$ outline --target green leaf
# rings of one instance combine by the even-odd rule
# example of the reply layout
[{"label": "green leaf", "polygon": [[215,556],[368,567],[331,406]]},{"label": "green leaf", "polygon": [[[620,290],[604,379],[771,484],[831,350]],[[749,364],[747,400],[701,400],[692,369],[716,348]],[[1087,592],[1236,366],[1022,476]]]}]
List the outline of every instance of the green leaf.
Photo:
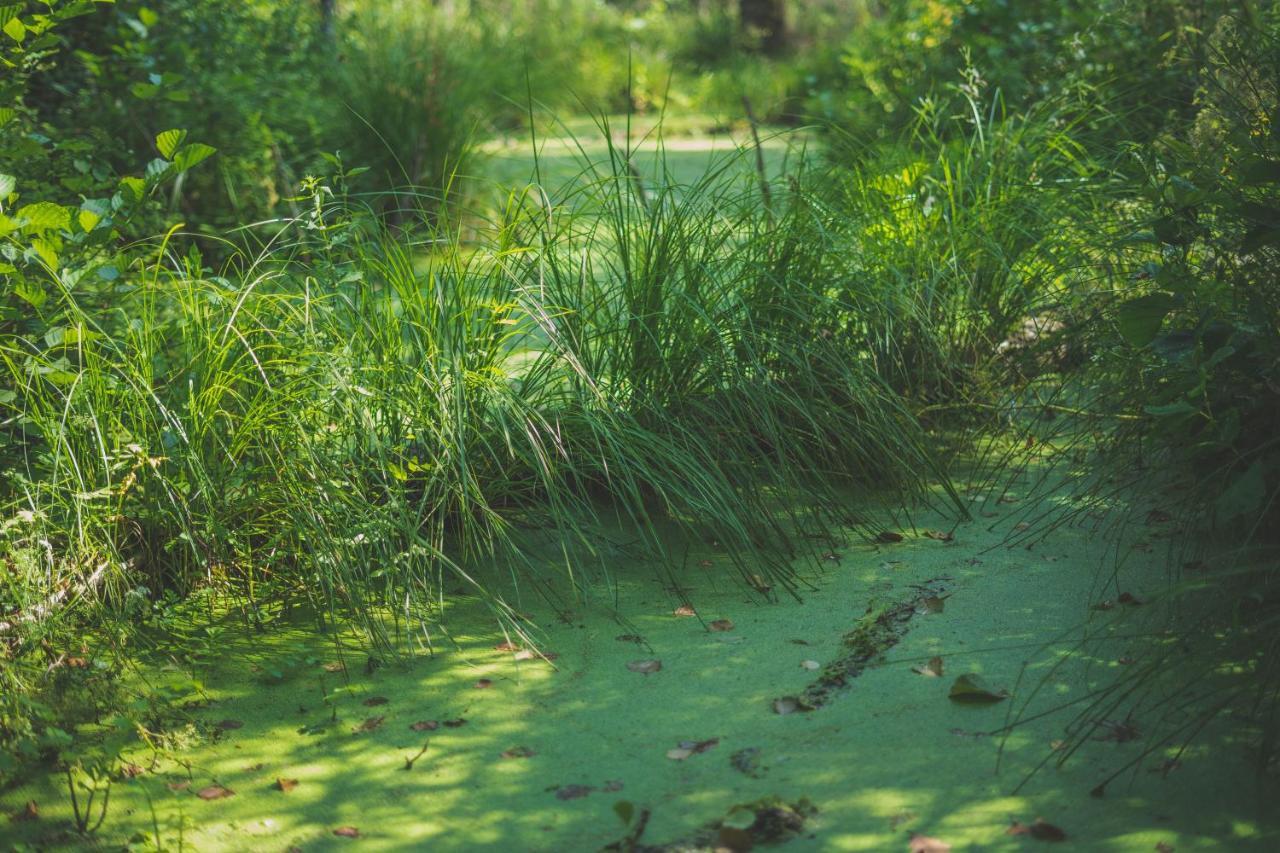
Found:
[{"label": "green leaf", "polygon": [[16,188],[16,177],[6,174],[0,174],[0,200],[2,200],[14,192]]},{"label": "green leaf", "polygon": [[187,136],[187,131],[180,129],[169,129],[157,135],[155,140],[157,149],[167,159],[173,159],[175,153]]},{"label": "green leaf", "polygon": [[2,26],[3,31],[20,44],[25,40],[27,29],[20,18],[14,17]]},{"label": "green leaf", "polygon": [[28,205],[18,209],[17,216],[27,221],[22,227],[26,233],[38,233],[50,230],[59,230],[69,228],[71,220],[71,213],[69,209],[51,202],[44,201]]},{"label": "green leaf", "polygon": [[184,147],[179,151],[174,159],[174,165],[179,172],[186,171],[216,153],[216,148],[200,143],[193,143]]},{"label": "green leaf", "polygon": [[1256,462],[1228,486],[1217,499],[1215,506],[1217,516],[1220,521],[1229,522],[1239,518],[1255,515],[1263,506],[1267,498],[1267,490],[1262,463]]},{"label": "green leaf", "polygon": [[134,201],[139,201],[144,197],[146,185],[144,180],[134,177],[123,177],[120,182],[120,186],[127,191]]},{"label": "green leaf", "polygon": [[0,108],[0,127],[2,127],[15,117],[17,113],[15,109],[8,107]]},{"label": "green leaf", "polygon": [[1147,413],[1157,417],[1169,417],[1196,414],[1199,410],[1183,399],[1172,403],[1161,405],[1149,405],[1144,408]]},{"label": "green leaf", "polygon": [[80,226],[83,231],[88,232],[92,230],[101,219],[100,215],[91,210],[81,209],[78,215],[78,221]]},{"label": "green leaf", "polygon": [[1142,347],[1152,342],[1159,333],[1165,317],[1177,305],[1177,300],[1169,294],[1156,292],[1123,303],[1119,308],[1117,318],[1120,334],[1127,342],[1136,347]]},{"label": "green leaf", "polygon": [[614,804],[613,809],[615,813],[624,825],[629,825],[634,815],[635,808],[632,802],[625,800],[621,800]]},{"label": "green leaf", "polygon": [[17,296],[25,301],[33,307],[38,309],[44,304],[47,299],[47,294],[38,284],[20,278],[13,287],[13,293]]},{"label": "green leaf", "polygon": [[953,701],[969,704],[990,704],[1002,701],[1008,697],[1007,692],[994,690],[979,676],[972,674],[966,674],[958,677],[950,689],[949,698]]}]

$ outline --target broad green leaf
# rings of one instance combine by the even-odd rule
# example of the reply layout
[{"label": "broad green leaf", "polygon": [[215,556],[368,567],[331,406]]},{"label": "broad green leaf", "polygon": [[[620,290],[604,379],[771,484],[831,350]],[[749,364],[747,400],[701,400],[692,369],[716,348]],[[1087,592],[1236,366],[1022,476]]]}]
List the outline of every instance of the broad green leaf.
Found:
[{"label": "broad green leaf", "polygon": [[0,202],[16,190],[16,177],[5,174],[0,174]]},{"label": "broad green leaf", "polygon": [[41,307],[47,299],[47,293],[38,284],[23,279],[19,279],[14,286],[13,293],[35,308]]},{"label": "broad green leaf", "polygon": [[1216,501],[1215,508],[1220,521],[1229,522],[1241,517],[1256,514],[1263,506],[1268,496],[1262,461],[1254,463],[1241,475],[1235,479],[1227,489],[1223,491]]},{"label": "broad green leaf", "polygon": [[50,230],[57,230],[69,228],[71,220],[71,213],[69,209],[51,202],[44,201],[24,206],[18,209],[17,216],[27,221],[22,227],[24,232],[31,233],[39,233]]},{"label": "broad green leaf", "polygon": [[0,126],[4,126],[6,124],[16,116],[16,110],[8,107],[0,108]]},{"label": "broad green leaf", "polygon": [[83,231],[88,232],[92,230],[98,223],[101,219],[100,215],[91,210],[81,209],[78,215],[78,221],[80,226]]},{"label": "broad green leaf", "polygon": [[157,148],[163,157],[172,160],[179,147],[185,139],[188,131],[180,129],[171,129],[158,134],[155,141]]},{"label": "broad green leaf", "polygon": [[182,148],[174,159],[174,165],[178,171],[186,171],[216,153],[216,148],[200,143],[193,143]]},{"label": "broad green leaf", "polygon": [[1169,294],[1156,292],[1123,303],[1119,308],[1117,318],[1120,334],[1127,342],[1136,347],[1145,346],[1153,341],[1159,333],[1165,317],[1177,304],[1175,298]]},{"label": "broad green leaf", "polygon": [[144,180],[134,177],[126,177],[121,179],[120,184],[123,189],[127,190],[133,200],[138,201],[144,197],[146,185]]},{"label": "broad green leaf", "polygon": [[59,266],[59,257],[57,252],[57,248],[53,242],[36,236],[32,241],[32,248],[47,266],[50,270],[57,270]]},{"label": "broad green leaf", "polygon": [[20,18],[14,17],[2,26],[3,31],[20,44],[25,40],[27,29]]}]

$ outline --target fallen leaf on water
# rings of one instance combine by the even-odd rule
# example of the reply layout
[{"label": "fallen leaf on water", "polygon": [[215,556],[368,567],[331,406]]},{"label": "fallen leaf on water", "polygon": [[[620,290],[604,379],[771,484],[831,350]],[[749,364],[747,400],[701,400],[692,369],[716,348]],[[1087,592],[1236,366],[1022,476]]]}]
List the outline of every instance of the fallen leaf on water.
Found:
[{"label": "fallen leaf on water", "polygon": [[339,662],[328,662],[323,665],[323,669],[331,673],[341,672],[344,668],[343,664]]},{"label": "fallen leaf on water", "polygon": [[575,784],[557,787],[555,795],[557,799],[565,801],[585,797],[595,790],[593,787],[589,786]]},{"label": "fallen leaf on water", "polygon": [[774,700],[772,704],[773,710],[780,715],[786,715],[800,711],[807,711],[812,710],[812,706],[799,697],[793,696],[785,696]]},{"label": "fallen leaf on water", "polygon": [[928,530],[923,533],[925,537],[939,541],[950,542],[954,540],[954,535],[950,532]]},{"label": "fallen leaf on water", "polygon": [[353,730],[354,733],[362,733],[374,731],[382,725],[386,716],[375,716],[366,719]]},{"label": "fallen leaf on water", "polygon": [[282,792],[287,792],[291,791],[297,787],[299,783],[298,779],[284,778],[277,778],[276,783],[276,788]]},{"label": "fallen leaf on water", "polygon": [[803,669],[811,671],[820,669],[821,665],[817,660],[807,659],[801,661],[799,665]]},{"label": "fallen leaf on water", "polygon": [[501,752],[501,758],[506,759],[529,758],[535,756],[537,752],[526,746],[517,746]]},{"label": "fallen leaf on water", "polygon": [[682,605],[673,611],[673,615],[679,617],[695,617],[696,615],[694,608],[688,605]]},{"label": "fallen leaf on water", "polygon": [[944,666],[942,657],[933,657],[927,663],[912,668],[912,672],[928,677],[942,677]]},{"label": "fallen leaf on water", "polygon": [[225,719],[215,723],[215,728],[225,731],[235,730],[242,728],[244,724],[242,721],[234,719]]},{"label": "fallen leaf on water", "polygon": [[523,649],[515,653],[514,659],[518,661],[541,658],[547,661],[553,661],[558,658],[558,654],[551,652],[540,652],[528,649]]},{"label": "fallen leaf on water", "polygon": [[927,836],[917,833],[912,833],[909,840],[908,853],[945,853],[952,850],[951,845],[936,838]]},{"label": "fallen leaf on water", "polygon": [[1052,751],[1059,751],[1063,749],[1067,746],[1066,740],[1056,739],[1051,741],[1050,746]]},{"label": "fallen leaf on water", "polygon": [[177,792],[185,790],[189,788],[190,784],[190,780],[179,780],[167,783],[166,782],[166,787],[171,791]]},{"label": "fallen leaf on water", "polygon": [[206,787],[197,792],[197,796],[204,800],[215,800],[230,797],[234,795],[234,791],[220,785],[215,784]]},{"label": "fallen leaf on water", "polygon": [[1031,525],[1026,522],[1020,522],[1014,525],[1013,530],[1021,532],[1030,529]]},{"label": "fallen leaf on water", "polygon": [[666,751],[666,758],[673,760],[684,760],[693,754],[691,750],[682,748],[674,748]]},{"label": "fallen leaf on water", "polygon": [[360,838],[360,833],[357,827],[350,826],[342,826],[333,830],[333,835],[341,837],[352,838]]},{"label": "fallen leaf on water", "polygon": [[435,720],[422,720],[413,723],[408,727],[413,731],[417,732],[428,731],[434,731],[439,727],[440,723]]},{"label": "fallen leaf on water", "polygon": [[[127,762],[122,764],[119,771],[121,776],[126,779],[132,779],[142,775],[146,772],[144,768],[134,763]],[[261,769],[261,765],[258,765],[256,769]]]},{"label": "fallen leaf on water", "polygon": [[656,673],[662,669],[662,664],[660,660],[654,659],[649,660],[641,660],[628,662],[626,665],[627,669],[633,672],[645,674]]},{"label": "fallen leaf on water", "polygon": [[945,608],[945,598],[937,596],[927,596],[921,600],[921,604],[926,612],[932,614],[942,613]]},{"label": "fallen leaf on water", "polygon": [[1067,836],[1064,830],[1037,817],[1029,826],[1015,820],[1006,831],[1007,835],[1016,836],[1027,835],[1036,840],[1055,842],[1065,841]]},{"label": "fallen leaf on water", "polygon": [[711,560],[707,559],[699,560],[698,566],[702,568],[710,568],[713,564]]},{"label": "fallen leaf on water", "polygon": [[450,728],[456,728],[466,724],[467,720],[464,717],[452,720],[447,720],[443,722],[443,726]]},{"label": "fallen leaf on water", "polygon": [[888,544],[901,542],[905,539],[901,533],[886,530],[879,533],[876,538],[877,542]]},{"label": "fallen leaf on water", "polygon": [[388,700],[386,697],[379,696],[375,696],[365,700],[362,704],[367,707],[376,707],[382,705],[387,704]]},{"label": "fallen leaf on water", "polygon": [[753,574],[748,577],[748,583],[757,591],[763,593],[767,593],[772,590],[772,585],[768,583],[764,577],[758,574]]},{"label": "fallen leaf on water", "polygon": [[1140,606],[1143,602],[1129,592],[1122,592],[1117,599],[1117,603],[1128,606]]},{"label": "fallen leaf on water", "polygon": [[733,622],[728,619],[721,619],[710,622],[708,626],[711,631],[722,632],[732,631],[735,627]]},{"label": "fallen leaf on water", "polygon": [[486,678],[481,678],[475,682],[474,687],[477,689],[487,689],[493,686],[493,680]]},{"label": "fallen leaf on water", "polygon": [[954,701],[963,703],[982,704],[994,703],[1005,700],[1008,696],[1006,691],[997,691],[988,685],[979,676],[972,674],[965,674],[958,677],[950,689],[949,698]]},{"label": "fallen leaf on water", "polygon": [[509,652],[516,652],[522,650],[519,645],[509,642],[504,642],[494,646],[493,648],[498,651]]},{"label": "fallen leaf on water", "polygon": [[719,742],[719,738],[712,738],[700,741],[683,741],[678,744],[679,748],[692,750],[692,754],[699,754],[707,751],[717,746]]}]

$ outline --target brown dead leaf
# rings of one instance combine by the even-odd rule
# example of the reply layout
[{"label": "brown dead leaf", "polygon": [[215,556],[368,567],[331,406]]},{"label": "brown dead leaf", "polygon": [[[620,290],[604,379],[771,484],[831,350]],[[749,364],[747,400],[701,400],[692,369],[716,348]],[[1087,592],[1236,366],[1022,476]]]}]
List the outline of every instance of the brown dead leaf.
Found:
[{"label": "brown dead leaf", "polygon": [[944,612],[945,606],[945,598],[937,596],[928,596],[920,600],[925,612],[932,614],[936,614]]},{"label": "brown dead leaf", "polygon": [[887,544],[898,543],[903,541],[904,537],[901,533],[885,530],[876,535],[876,541],[880,543]]},{"label": "brown dead leaf", "polygon": [[951,845],[939,839],[912,832],[909,841],[908,853],[945,853],[952,850]]},{"label": "brown dead leaf", "polygon": [[11,814],[10,819],[15,822],[20,822],[36,820],[40,817],[38,805],[35,800],[28,800],[24,806]]},{"label": "brown dead leaf", "polygon": [[811,671],[820,669],[821,665],[818,661],[810,659],[800,661],[800,667],[806,670],[810,670]]},{"label": "brown dead leaf", "polygon": [[1129,592],[1123,592],[1117,597],[1117,602],[1122,605],[1129,606],[1140,606],[1143,602]]},{"label": "brown dead leaf", "polygon": [[673,611],[673,615],[679,617],[695,617],[697,614],[693,607],[686,605],[681,605]]},{"label": "brown dead leaf", "polygon": [[348,838],[360,838],[360,833],[357,827],[350,826],[341,826],[333,830],[333,835]]},{"label": "brown dead leaf", "polygon": [[935,656],[926,663],[912,668],[912,672],[928,677],[942,677],[944,668],[943,658]]},{"label": "brown dead leaf", "polygon": [[1006,834],[1013,836],[1027,835],[1036,840],[1052,842],[1059,842],[1067,840],[1067,835],[1064,830],[1037,817],[1029,826],[1015,820],[1006,830]]},{"label": "brown dead leaf", "polygon": [[456,719],[443,721],[443,725],[448,728],[457,728],[462,726],[468,722],[465,718],[458,718]]},{"label": "brown dead leaf", "polygon": [[436,730],[441,724],[435,720],[422,720],[412,723],[409,727],[412,731],[419,732]]},{"label": "brown dead leaf", "polygon": [[214,784],[206,787],[197,792],[197,796],[202,799],[208,801],[226,798],[234,796],[235,792],[221,785]]},{"label": "brown dead leaf", "polygon": [[477,680],[474,685],[475,689],[490,689],[493,685],[493,680],[486,678],[482,678]]},{"label": "brown dead leaf", "polygon": [[585,797],[595,790],[593,787],[582,785],[573,784],[571,785],[561,786],[555,789],[555,795],[557,799],[564,801],[577,799]]},{"label": "brown dead leaf", "polygon": [[366,719],[355,728],[353,729],[353,733],[364,733],[371,732],[379,728],[385,720],[385,716],[380,715],[372,717]]},{"label": "brown dead leaf", "polygon": [[287,793],[293,790],[298,786],[299,782],[297,779],[287,778],[280,777],[282,778],[277,778],[275,786],[279,791]]},{"label": "brown dead leaf", "polygon": [[678,744],[679,748],[691,750],[692,754],[700,754],[709,750],[717,746],[719,742],[719,738],[712,738],[707,740],[697,741],[683,741]]},{"label": "brown dead leaf", "polygon": [[691,750],[683,748],[674,748],[666,751],[666,758],[673,760],[684,760],[693,754]]},{"label": "brown dead leaf", "polygon": [[362,704],[367,707],[375,707],[387,704],[388,700],[386,697],[378,696],[374,696],[365,700]]},{"label": "brown dead leaf", "polygon": [[179,780],[166,783],[166,786],[170,791],[177,792],[185,790],[189,788],[190,784],[190,780]]},{"label": "brown dead leaf", "polygon": [[633,672],[647,674],[655,673],[662,670],[662,661],[655,659],[632,661],[626,664],[627,669]]},{"label": "brown dead leaf", "polygon": [[522,649],[519,645],[509,642],[504,642],[493,646],[494,650],[505,652],[517,652]]},{"label": "brown dead leaf", "polygon": [[713,563],[710,559],[704,559],[700,560],[698,564],[700,568],[708,568],[712,567]]},{"label": "brown dead leaf", "polygon": [[526,746],[517,746],[504,751],[500,754],[503,759],[517,759],[533,757],[536,753],[534,750]]},{"label": "brown dead leaf", "polygon": [[733,622],[728,619],[721,619],[712,621],[708,624],[708,628],[712,631],[719,632],[725,632],[732,631],[735,627]]},{"label": "brown dead leaf", "polygon": [[949,542],[954,541],[954,533],[942,531],[928,530],[924,532],[924,536],[931,539],[944,542]]},{"label": "brown dead leaf", "polygon": [[341,672],[344,668],[343,664],[339,662],[328,662],[323,665],[323,669],[331,673]]}]

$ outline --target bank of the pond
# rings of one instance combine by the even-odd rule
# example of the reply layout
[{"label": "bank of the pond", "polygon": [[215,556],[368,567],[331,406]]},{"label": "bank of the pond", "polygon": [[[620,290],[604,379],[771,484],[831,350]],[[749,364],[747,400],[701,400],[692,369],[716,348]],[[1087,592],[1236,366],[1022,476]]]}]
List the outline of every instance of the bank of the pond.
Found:
[{"label": "bank of the pond", "polygon": [[[827,554],[803,603],[761,604],[746,591],[714,548],[690,555],[685,587],[698,615],[678,615],[679,602],[640,561],[614,560],[619,612],[597,602],[564,614],[526,602],[553,661],[531,658],[506,646],[483,608],[455,605],[434,655],[407,666],[364,667],[365,656],[351,653],[342,674],[331,642],[232,633],[222,639],[226,653],[204,678],[210,703],[191,712],[209,737],[152,766],[149,753],[130,756],[141,773],[114,783],[106,821],[87,846],[117,847],[158,829],[164,849],[237,850],[421,849],[470,851],[595,850],[624,838],[647,815],[641,846],[694,842],[720,823],[743,827],[744,806],[775,798],[812,814],[785,837],[786,850],[905,851],[912,832],[939,839],[957,850],[1013,850],[1040,843],[1033,834],[1009,834],[1013,821],[1030,828],[1037,818],[1063,831],[1072,850],[1266,850],[1280,842],[1275,823],[1263,822],[1275,790],[1259,790],[1246,745],[1210,728],[1183,751],[1181,740],[1159,748],[1094,797],[1090,790],[1152,745],[1156,720],[1108,720],[1058,769],[1052,759],[1070,747],[1063,726],[1085,708],[1078,700],[1140,661],[1145,644],[1128,640],[1165,581],[1158,543],[1171,532],[1156,514],[1122,573],[1122,591],[1143,604],[1126,608],[1105,586],[1117,548],[1097,527],[1059,529],[1031,549],[1003,544],[1023,509],[1014,502],[978,501],[974,521],[954,527],[942,517],[921,516],[902,528],[903,542],[850,543]],[[3,825],[9,843],[58,846],[72,814],[59,775],[3,793],[3,812],[19,814],[33,800],[40,816]],[[792,708],[837,660],[848,659],[869,611],[893,613],[884,664],[868,666],[813,711]],[[1011,698],[989,704],[952,702],[947,693],[962,674],[974,674]],[[1123,612],[1115,637],[1079,648],[1086,622],[1095,638]],[[990,735],[1011,720],[1026,720],[1007,735]]]}]

